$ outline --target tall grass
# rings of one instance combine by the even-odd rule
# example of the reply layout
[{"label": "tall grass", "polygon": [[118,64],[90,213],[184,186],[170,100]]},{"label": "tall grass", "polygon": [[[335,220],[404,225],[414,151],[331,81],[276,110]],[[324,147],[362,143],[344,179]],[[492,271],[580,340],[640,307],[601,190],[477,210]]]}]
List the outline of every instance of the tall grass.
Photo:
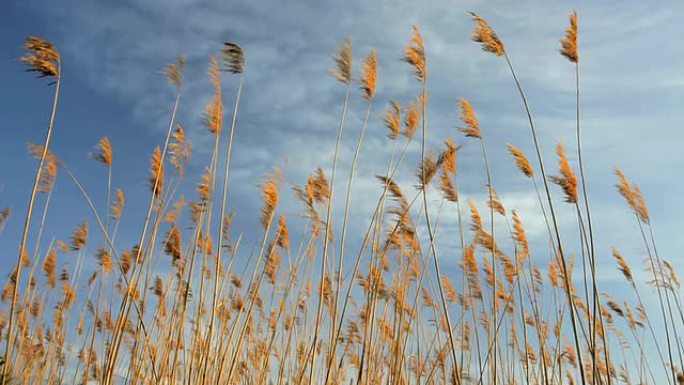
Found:
[{"label": "tall grass", "polygon": [[[117,145],[103,136],[91,156],[106,168],[105,196],[94,195],[50,148],[61,81],[58,49],[42,38],[28,37],[25,44],[28,69],[53,80],[55,91],[45,142],[28,146],[38,161],[15,266],[2,290],[1,338],[6,339],[1,383],[42,384],[486,384],[683,384],[683,348],[679,338],[684,319],[679,280],[671,264],[660,255],[645,198],[637,186],[616,168],[617,190],[633,213],[647,259],[646,270],[658,301],[650,299],[623,255],[614,247],[612,254],[630,297],[601,291],[596,259],[609,250],[597,250],[582,147],[577,13],[572,12],[559,51],[573,65],[576,95],[575,129],[578,178],[564,143],[557,144],[558,174],[549,176],[532,108],[505,45],[486,20],[473,13],[473,40],[494,57],[503,58],[522,102],[522,119],[528,121],[536,165],[515,145],[492,149],[484,139],[493,128],[480,126],[474,105],[460,97],[453,118],[466,143],[476,141],[486,185],[470,187],[484,197],[482,203],[468,198],[464,208],[457,159],[465,149],[446,137],[441,148],[429,149],[427,43],[416,26],[401,56],[418,82],[417,97],[402,104],[392,98],[382,120],[388,130],[387,163],[377,165],[378,195],[363,197],[373,209],[366,218],[353,214],[353,195],[366,132],[377,102],[376,83],[382,82],[375,50],[366,56],[356,77],[351,42],[345,39],[334,57],[333,78],[342,84],[338,123],[330,164],[314,168],[306,180],[296,182],[292,192],[302,208],[302,215],[287,217],[280,206],[285,178],[277,168],[260,181],[261,200],[260,227],[244,235],[255,243],[246,247],[229,210],[230,169],[243,87],[251,86],[243,47],[228,42],[210,58],[208,74],[213,91],[202,119],[213,144],[210,159],[201,176],[185,175],[191,147],[175,117],[181,102],[184,62],[182,55],[163,69],[175,93],[164,138],[151,152],[147,197],[125,197],[112,173]],[[530,180],[530,194],[536,198],[550,253],[528,239],[524,216],[497,196],[493,180],[503,178],[489,153],[508,150],[520,174],[508,177]],[[53,188],[59,171],[65,172],[88,208],[91,217],[76,225],[68,240],[44,239]],[[341,161],[347,116],[359,96],[365,102],[350,164]],[[123,217],[139,219],[138,243],[127,250],[116,238]],[[560,199],[571,205],[579,236],[561,225]],[[147,199],[143,212],[127,212],[126,200]],[[227,88],[236,95],[231,111],[225,114],[222,95]],[[185,199],[179,192],[195,177],[195,196]],[[0,231],[11,221],[9,207],[0,211]],[[407,153],[420,152],[419,165],[406,164]],[[446,254],[454,257],[459,267],[445,270]],[[39,224],[32,222],[35,207],[43,208]],[[363,241],[351,243],[348,234],[353,229]],[[346,189],[342,200],[334,190],[340,184]],[[415,178],[411,187],[398,183],[404,178]],[[341,168],[349,171],[345,180],[339,178]],[[484,220],[479,210],[483,205],[488,209]],[[229,130],[222,129],[229,113]],[[340,207],[341,219],[332,215]]]}]

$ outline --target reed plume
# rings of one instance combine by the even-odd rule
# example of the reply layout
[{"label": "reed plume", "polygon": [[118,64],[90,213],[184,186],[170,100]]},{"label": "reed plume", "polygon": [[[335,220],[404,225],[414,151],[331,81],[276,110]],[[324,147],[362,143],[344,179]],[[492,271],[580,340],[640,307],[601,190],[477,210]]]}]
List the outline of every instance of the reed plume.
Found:
[{"label": "reed plume", "polygon": [[471,37],[473,41],[480,43],[483,50],[494,54],[497,56],[501,56],[505,54],[504,46],[496,34],[485,20],[473,12],[470,12],[472,19],[476,24]]},{"label": "reed plume", "polygon": [[261,221],[262,227],[266,229],[272,218],[279,199],[279,192],[278,187],[280,183],[279,178],[272,176],[265,179],[261,187],[261,191],[263,203]]},{"label": "reed plume", "polygon": [[360,81],[361,85],[360,86],[363,98],[367,100],[371,100],[375,93],[376,82],[377,72],[377,55],[375,50],[371,50],[369,54],[364,58],[363,62],[363,66],[362,75]]},{"label": "reed plume", "polygon": [[406,138],[411,139],[415,133],[417,129],[421,114],[415,101],[410,101],[406,107],[404,115],[404,127],[403,134]]},{"label": "reed plume", "polygon": [[107,137],[103,137],[103,138],[99,140],[96,146],[96,151],[93,155],[93,158],[107,167],[111,167],[112,158],[112,154],[111,143]]},{"label": "reed plume", "polygon": [[529,255],[529,245],[525,231],[521,221],[516,211],[517,210],[512,210],[513,225],[514,235],[515,240],[519,248],[517,252],[516,256],[520,262],[524,261]]},{"label": "reed plume", "polygon": [[331,75],[337,80],[344,84],[348,84],[351,80],[351,71],[352,56],[351,41],[349,38],[345,38],[333,58],[336,64],[337,68],[329,71]]},{"label": "reed plume", "polygon": [[390,108],[386,112],[383,118],[386,127],[389,131],[387,135],[390,139],[394,140],[398,138],[401,129],[400,124],[401,126],[401,106],[397,101],[392,99],[390,102]]},{"label": "reed plume", "polygon": [[163,167],[162,152],[158,145],[154,150],[152,155],[150,159],[150,174],[148,178],[148,184],[154,196],[159,196],[163,188],[164,175],[163,171]]},{"label": "reed plume", "polygon": [[120,188],[115,191],[115,198],[113,203],[110,208],[111,212],[111,218],[115,220],[120,221],[123,208],[125,204],[125,197],[123,192]]},{"label": "reed plume", "polygon": [[276,233],[278,234],[277,241],[276,241],[278,246],[285,250],[289,250],[289,233],[285,216],[282,213],[279,217],[278,222]]},{"label": "reed plume", "polygon": [[617,249],[618,248],[612,247],[612,254],[616,261],[618,265],[619,269],[625,278],[628,282],[633,283],[633,277],[632,272],[630,268],[624,259],[621,254]]},{"label": "reed plume", "polygon": [[414,25],[412,28],[411,39],[412,45],[406,45],[404,48],[404,53],[403,60],[409,64],[414,68],[415,75],[420,82],[425,81],[426,75],[425,55],[423,39],[418,27]]},{"label": "reed plume", "polygon": [[509,152],[514,158],[517,166],[520,171],[528,178],[532,178],[534,174],[532,167],[528,159],[520,149],[515,146],[511,144],[507,144],[507,148]]},{"label": "reed plume", "polygon": [[25,41],[24,48],[28,52],[19,59],[30,67],[26,71],[38,72],[40,77],[52,77],[59,78],[61,69],[60,55],[55,47],[49,41],[37,36],[28,36]]},{"label": "reed plume", "polygon": [[550,176],[549,180],[562,188],[565,194],[565,198],[566,202],[577,203],[578,199],[577,192],[577,179],[574,172],[571,168],[563,147],[562,143],[558,143],[556,147],[556,153],[559,159],[559,170],[560,176]]},{"label": "reed plume", "polygon": [[573,11],[569,16],[569,25],[565,32],[564,37],[560,39],[561,45],[560,53],[570,61],[574,63],[578,63],[579,57],[577,46],[578,29],[577,22],[577,13]]},{"label": "reed plume", "polygon": [[184,129],[181,125],[177,125],[171,137],[173,141],[169,143],[169,161],[181,178],[184,174],[185,168],[189,158],[191,149],[191,143],[186,141]]},{"label": "reed plume", "polygon": [[625,200],[628,205],[637,216],[642,223],[647,224],[650,222],[650,216],[644,199],[638,187],[635,183],[630,184],[627,180],[624,174],[617,166],[614,171],[618,178],[618,182],[615,186],[620,194]]},{"label": "reed plume", "polygon": [[243,72],[245,61],[245,56],[243,51],[241,47],[235,43],[229,42],[224,42],[224,46],[221,52],[221,57],[223,65],[221,70],[235,74],[240,74]]},{"label": "reed plume", "polygon": [[184,56],[180,55],[176,57],[176,63],[169,63],[164,66],[163,71],[164,74],[172,85],[178,88],[181,86],[182,81],[182,77],[185,64],[185,60]]},{"label": "reed plume", "polygon": [[469,101],[464,98],[458,100],[460,108],[460,116],[465,126],[459,128],[460,131],[464,133],[466,137],[477,138],[481,138],[481,134],[479,124],[476,117],[474,112],[472,106]]},{"label": "reed plume", "polygon": [[223,105],[221,93],[220,76],[220,70],[218,60],[213,55],[210,59],[210,65],[208,71],[211,84],[214,89],[214,92],[211,99],[206,105],[204,115],[204,123],[210,133],[218,136],[220,132],[223,122]]}]

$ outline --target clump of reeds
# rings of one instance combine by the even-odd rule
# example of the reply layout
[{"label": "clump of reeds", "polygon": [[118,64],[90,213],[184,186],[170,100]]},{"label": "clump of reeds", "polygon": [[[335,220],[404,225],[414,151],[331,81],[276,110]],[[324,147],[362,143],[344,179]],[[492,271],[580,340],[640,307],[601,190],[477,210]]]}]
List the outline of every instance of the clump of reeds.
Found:
[{"label": "clump of reeds", "polygon": [[[400,55],[419,85],[418,96],[407,101],[383,100],[389,106],[375,123],[371,113],[381,95],[378,53],[370,49],[355,72],[351,42],[346,38],[334,54],[332,75],[344,88],[331,165],[319,167],[292,189],[304,212],[291,216],[283,206],[285,177],[277,167],[258,183],[256,228],[241,227],[247,212],[229,196],[231,159],[242,87],[248,76],[243,48],[226,41],[209,60],[210,96],[202,118],[213,149],[200,174],[186,172],[191,147],[184,128],[175,121],[182,88],[185,59],[181,55],[161,70],[176,96],[164,140],[152,149],[147,174],[147,204],[140,213],[132,210],[140,198],[115,187],[113,145],[106,136],[99,140],[90,156],[107,169],[106,194],[92,193],[49,147],[61,76],[60,57],[52,43],[29,36],[22,59],[33,71],[56,82],[54,101],[45,143],[28,145],[29,153],[39,160],[16,263],[1,291],[0,335],[6,342],[1,383],[132,384],[415,384],[644,384],[681,384],[684,352],[679,342],[684,318],[679,279],[673,265],[659,251],[644,193],[616,167],[617,189],[634,216],[646,259],[646,273],[659,301],[647,301],[641,275],[616,247],[610,251],[628,291],[599,289],[596,260],[608,250],[595,250],[580,139],[578,25],[574,11],[561,42],[561,54],[576,66],[578,175],[572,167],[576,159],[559,143],[554,150],[558,158],[558,175],[547,176],[532,111],[503,43],[486,20],[471,12],[475,27],[471,37],[483,50],[505,58],[523,102],[537,164],[511,143],[500,149],[488,146],[489,127],[481,127],[472,104],[465,98],[458,98],[459,130],[468,140],[443,139],[438,149],[428,147],[426,42],[416,25]],[[547,232],[540,240],[526,225],[537,215],[511,206],[505,191],[492,183],[500,164],[490,164],[489,151],[508,151],[521,179],[531,182]],[[379,194],[360,197],[374,208],[366,217],[354,211],[354,184],[366,134],[377,122],[386,128],[388,163],[375,171]],[[91,212],[70,231],[47,226],[58,170],[64,170]],[[356,108],[355,97],[365,104],[350,163],[341,162],[347,112]],[[482,152],[484,184],[461,186],[459,175],[479,171],[458,165],[471,142]],[[120,223],[138,218],[143,225],[136,243],[124,245],[116,238]],[[576,233],[560,226],[561,212],[555,205],[560,197],[571,204],[577,224]],[[406,166],[407,154],[414,150],[416,134],[421,135],[419,164]],[[227,89],[236,92],[231,116],[224,111],[223,97]],[[30,223],[34,204],[43,204],[39,226]],[[0,231],[9,224],[10,207],[0,210]],[[342,203],[335,192],[341,181],[346,191]],[[415,189],[405,188],[404,179],[413,178]],[[561,191],[551,191],[549,184],[559,185]],[[345,178],[338,177],[342,168],[349,172]]]}]

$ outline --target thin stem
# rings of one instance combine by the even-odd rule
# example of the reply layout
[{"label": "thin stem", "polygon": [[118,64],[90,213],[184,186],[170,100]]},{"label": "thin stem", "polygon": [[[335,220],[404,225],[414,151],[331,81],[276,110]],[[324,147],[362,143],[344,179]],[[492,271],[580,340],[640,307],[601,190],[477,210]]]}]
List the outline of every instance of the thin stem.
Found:
[{"label": "thin stem", "polygon": [[574,340],[577,353],[578,364],[582,384],[586,385],[583,363],[577,328],[577,323],[575,315],[575,306],[570,283],[570,277],[568,277],[568,269],[563,251],[559,228],[544,166],[536,131],[530,109],[526,97],[508,56],[507,53],[503,53],[523,103],[528,120],[535,148],[535,152],[537,157],[548,202],[553,225],[558,245],[558,251],[562,264],[564,282],[569,308]]},{"label": "thin stem", "polygon": [[[221,200],[220,215],[219,219],[220,221],[216,256],[214,289],[208,336],[207,341],[207,352],[211,352],[211,344],[213,339],[215,314],[217,306],[218,296],[218,278],[221,258],[224,228],[224,223],[223,219],[225,214],[230,164],[237,112],[243,85],[243,75],[241,75],[234,105],[226,157],[224,168],[223,183],[223,187]],[[202,384],[206,384],[206,377],[209,364],[207,360],[202,376]]]},{"label": "thin stem", "polygon": [[[332,209],[335,181],[336,177],[337,163],[340,147],[344,123],[348,106],[351,84],[348,82],[345,93],[344,101],[339,124],[338,133],[333,160],[330,187],[330,192],[327,204],[326,221],[325,226],[323,252],[321,264],[320,285],[324,285],[328,252],[331,227]],[[323,298],[319,298],[314,328],[314,332],[312,345],[310,351],[311,358],[310,359],[309,382],[312,382],[315,371],[315,349],[319,334],[319,329],[321,321],[323,304]]]},{"label": "thin stem", "polygon": [[61,63],[57,72],[59,75],[57,77],[51,112],[48,126],[41,156],[34,180],[29,201],[22,234],[17,261],[15,269],[16,275],[14,282],[12,293],[7,330],[7,339],[5,349],[5,364],[3,365],[2,374],[3,382],[7,383],[9,379],[8,373],[11,360],[13,344],[14,310],[15,310],[23,263],[22,263],[26,245],[35,198],[42,173],[45,160],[47,156],[55,119],[59,96],[61,81]]}]

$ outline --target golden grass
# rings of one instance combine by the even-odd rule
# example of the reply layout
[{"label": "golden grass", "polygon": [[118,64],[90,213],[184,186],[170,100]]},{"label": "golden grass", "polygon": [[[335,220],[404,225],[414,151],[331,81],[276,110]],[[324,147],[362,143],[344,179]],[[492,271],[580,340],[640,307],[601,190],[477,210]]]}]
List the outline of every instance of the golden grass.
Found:
[{"label": "golden grass", "polygon": [[[540,242],[528,239],[527,218],[497,195],[492,177],[499,165],[489,163],[488,147],[471,103],[459,98],[460,132],[480,145],[487,185],[476,187],[486,198],[479,202],[467,197],[463,211],[458,161],[461,147],[447,137],[440,149],[428,149],[426,43],[415,25],[401,56],[418,82],[417,97],[402,105],[393,98],[380,118],[387,130],[389,157],[378,177],[380,194],[362,198],[376,205],[369,219],[350,212],[357,165],[379,82],[377,53],[372,50],[362,59],[358,78],[354,72],[351,40],[345,39],[334,56],[333,78],[345,86],[331,171],[318,167],[292,191],[302,207],[301,215],[287,217],[280,206],[287,181],[277,168],[260,180],[259,228],[240,234],[227,198],[232,147],[246,64],[242,47],[228,41],[210,58],[208,76],[213,92],[202,118],[213,143],[212,157],[202,173],[184,181],[191,147],[175,117],[181,92],[185,59],[181,56],[162,70],[177,94],[164,141],[152,150],[147,181],[150,188],[146,212],[129,212],[124,190],[112,187],[113,144],[103,136],[90,156],[107,168],[105,212],[99,211],[85,187],[49,147],[60,82],[60,56],[50,42],[31,36],[25,42],[27,68],[56,81],[52,114],[45,144],[29,144],[29,152],[39,160],[16,264],[1,292],[5,307],[0,314],[0,336],[6,340],[2,379],[15,383],[114,384],[384,384],[679,384],[683,379],[679,334],[684,317],[679,279],[671,263],[658,253],[646,200],[638,186],[616,168],[617,190],[633,213],[646,255],[646,274],[658,297],[657,307],[646,306],[642,280],[616,248],[611,250],[626,293],[599,291],[595,260],[608,250],[594,251],[593,229],[581,157],[577,17],[573,11],[559,51],[576,66],[579,179],[561,142],[556,147],[559,175],[547,177],[531,110],[502,42],[485,20],[472,12],[475,29],[471,39],[496,56],[504,56],[524,104],[538,163],[533,165],[519,148],[509,143],[505,149],[522,175],[514,176],[532,182],[548,235]],[[42,238],[56,176],[63,169],[91,209],[91,216],[77,224],[66,240]],[[347,165],[338,160],[350,98],[358,97],[367,102],[352,161]],[[579,240],[559,226],[558,197],[546,182],[557,184],[574,211]],[[138,244],[123,246],[115,239],[122,219],[144,218]],[[223,91],[232,77],[238,81],[229,129],[224,130]],[[411,167],[403,163],[417,133],[421,136],[419,165]],[[334,187],[341,167],[349,168],[344,203],[339,202]],[[34,203],[42,204],[43,214],[38,226],[30,222]],[[195,182],[193,197],[177,196],[180,187]],[[359,246],[346,240],[348,228],[364,238]],[[405,189],[396,181],[412,176],[417,190]],[[0,209],[0,231],[10,219],[10,208]],[[437,202],[427,196],[432,186],[440,192]],[[333,217],[333,206],[344,207],[342,218]],[[444,271],[440,266],[448,260],[458,268]],[[223,172],[223,187],[216,184],[218,171]],[[482,216],[477,205],[485,205],[489,215]],[[536,186],[542,180],[544,197]],[[360,94],[351,93],[353,81]]]}]

